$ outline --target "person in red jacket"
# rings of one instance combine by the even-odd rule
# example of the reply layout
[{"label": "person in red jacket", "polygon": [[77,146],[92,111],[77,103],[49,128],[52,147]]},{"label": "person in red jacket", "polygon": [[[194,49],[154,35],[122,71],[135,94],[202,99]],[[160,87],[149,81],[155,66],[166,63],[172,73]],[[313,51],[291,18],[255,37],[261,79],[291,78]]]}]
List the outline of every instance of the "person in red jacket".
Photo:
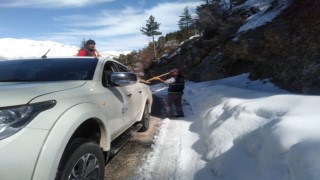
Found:
[{"label": "person in red jacket", "polygon": [[88,39],[90,40],[86,41],[85,47],[81,48],[78,52],[77,56],[90,56],[97,57],[98,55],[97,51],[95,49],[95,44],[96,44],[94,40]]}]

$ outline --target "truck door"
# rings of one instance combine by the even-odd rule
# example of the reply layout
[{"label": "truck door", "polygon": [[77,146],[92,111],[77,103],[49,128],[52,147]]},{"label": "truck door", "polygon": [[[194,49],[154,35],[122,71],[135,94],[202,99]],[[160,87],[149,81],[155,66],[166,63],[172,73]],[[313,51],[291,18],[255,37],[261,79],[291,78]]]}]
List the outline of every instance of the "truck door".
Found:
[{"label": "truck door", "polygon": [[117,70],[113,64],[112,62],[107,61],[104,66],[102,76],[102,84],[104,88],[104,94],[102,98],[106,99],[106,103],[105,110],[108,117],[108,123],[110,127],[111,134],[111,138],[117,137],[121,133],[128,128],[128,123],[125,117],[127,113],[128,105],[129,104],[125,89],[123,87],[114,85],[110,82],[108,77],[112,72],[116,72]]},{"label": "truck door", "polygon": [[[124,115],[124,117],[126,120],[128,124],[132,124],[138,120],[138,116],[143,110],[142,94],[142,90],[140,85],[139,83],[135,83],[130,85],[120,87],[124,90],[127,101],[126,112]],[[115,63],[114,64],[119,72],[130,72],[130,70],[121,64]]]}]

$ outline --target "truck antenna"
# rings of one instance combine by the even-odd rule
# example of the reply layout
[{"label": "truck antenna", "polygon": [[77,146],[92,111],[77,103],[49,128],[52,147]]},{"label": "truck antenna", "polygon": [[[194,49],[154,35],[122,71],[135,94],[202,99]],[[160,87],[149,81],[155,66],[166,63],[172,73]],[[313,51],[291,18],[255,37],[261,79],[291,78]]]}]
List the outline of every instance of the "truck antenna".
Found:
[{"label": "truck antenna", "polygon": [[46,56],[47,54],[51,49],[50,49],[40,58],[44,59],[48,57]]}]

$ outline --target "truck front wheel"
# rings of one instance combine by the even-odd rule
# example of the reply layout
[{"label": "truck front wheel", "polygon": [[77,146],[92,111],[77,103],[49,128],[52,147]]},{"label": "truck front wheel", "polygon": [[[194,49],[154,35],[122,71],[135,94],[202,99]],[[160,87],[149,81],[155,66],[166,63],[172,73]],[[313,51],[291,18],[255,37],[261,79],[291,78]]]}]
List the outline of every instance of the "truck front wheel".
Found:
[{"label": "truck front wheel", "polygon": [[144,132],[148,130],[149,129],[150,117],[150,113],[148,108],[148,104],[146,104],[145,107],[143,114],[143,116],[141,120],[141,124],[142,126],[140,130],[138,131],[140,132]]},{"label": "truck front wheel", "polygon": [[63,155],[58,169],[57,174],[56,180],[86,179],[104,180],[105,162],[103,152],[98,145],[94,142],[89,140],[83,139],[75,139],[68,145]]}]

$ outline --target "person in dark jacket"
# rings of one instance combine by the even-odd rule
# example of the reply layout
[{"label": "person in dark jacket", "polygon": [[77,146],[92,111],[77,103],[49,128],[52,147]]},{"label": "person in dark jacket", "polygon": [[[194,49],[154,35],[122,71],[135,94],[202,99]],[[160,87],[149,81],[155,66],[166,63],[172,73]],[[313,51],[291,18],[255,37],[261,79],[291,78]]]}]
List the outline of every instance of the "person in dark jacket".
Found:
[{"label": "person in dark jacket", "polygon": [[99,56],[99,55],[96,50],[95,47],[96,44],[94,40],[89,39],[87,42],[86,40],[85,47],[81,48],[78,52],[77,56],[91,56],[95,57]]},{"label": "person in dark jacket", "polygon": [[[185,83],[185,79],[181,74],[179,69],[172,69],[170,72],[171,78],[164,80],[160,78],[155,78],[155,80],[158,80],[164,83],[168,84],[168,94],[166,98],[165,105],[167,116],[169,117],[184,117],[184,114],[181,101],[182,101],[183,89],[184,91]],[[173,115],[171,108],[172,104],[174,104],[176,109],[176,113],[178,113],[174,116]]]}]

